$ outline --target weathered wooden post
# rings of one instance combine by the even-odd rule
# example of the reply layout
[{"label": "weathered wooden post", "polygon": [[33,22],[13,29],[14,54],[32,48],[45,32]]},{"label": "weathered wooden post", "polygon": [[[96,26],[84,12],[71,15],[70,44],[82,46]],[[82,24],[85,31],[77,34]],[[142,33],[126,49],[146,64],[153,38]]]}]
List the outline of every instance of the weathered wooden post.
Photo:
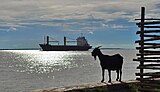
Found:
[{"label": "weathered wooden post", "polygon": [[[140,66],[143,66],[144,64],[144,26],[145,12],[145,7],[141,7],[141,21],[140,26],[141,24],[141,28],[140,32],[141,30],[140,37],[140,43],[139,43],[141,47],[140,51],[141,57]],[[140,73],[143,74],[143,69],[140,69]],[[143,77],[141,74],[140,79],[142,82]]]}]

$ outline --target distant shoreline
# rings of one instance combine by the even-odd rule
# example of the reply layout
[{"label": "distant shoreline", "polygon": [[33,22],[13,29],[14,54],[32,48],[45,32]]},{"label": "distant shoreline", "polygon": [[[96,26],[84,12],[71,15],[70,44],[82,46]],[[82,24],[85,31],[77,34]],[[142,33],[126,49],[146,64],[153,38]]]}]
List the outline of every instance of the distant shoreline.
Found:
[{"label": "distant shoreline", "polygon": [[17,49],[0,49],[1,50],[40,50],[42,48],[19,48]]},{"label": "distant shoreline", "polygon": [[134,48],[100,48],[103,49],[109,49],[112,50],[110,49],[117,50],[134,50]]},{"label": "distant shoreline", "polygon": [[[15,49],[0,49],[1,50],[41,50],[41,48],[17,48]],[[103,50],[134,50],[134,48],[100,48]],[[90,48],[93,49],[95,48]]]},{"label": "distant shoreline", "polygon": [[[102,50],[136,50],[133,48],[99,48]],[[92,49],[94,49],[93,47]]]}]

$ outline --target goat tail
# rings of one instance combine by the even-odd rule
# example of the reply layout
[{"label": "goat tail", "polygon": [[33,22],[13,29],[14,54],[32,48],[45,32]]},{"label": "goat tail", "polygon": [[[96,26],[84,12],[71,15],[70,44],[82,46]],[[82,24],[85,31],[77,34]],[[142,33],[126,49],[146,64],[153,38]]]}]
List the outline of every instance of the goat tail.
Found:
[{"label": "goat tail", "polygon": [[119,54],[116,55],[120,58],[121,64],[122,67],[123,61],[124,58]]}]

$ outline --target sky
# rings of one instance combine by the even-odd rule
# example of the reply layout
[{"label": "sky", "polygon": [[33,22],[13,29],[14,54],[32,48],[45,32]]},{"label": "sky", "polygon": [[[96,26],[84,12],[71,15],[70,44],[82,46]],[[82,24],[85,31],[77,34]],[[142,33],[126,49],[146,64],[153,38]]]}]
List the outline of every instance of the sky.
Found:
[{"label": "sky", "polygon": [[95,47],[101,45],[102,47],[109,48],[135,48],[135,42],[138,38],[136,33],[139,29],[136,25],[135,19],[140,17],[140,11],[141,7],[146,7],[146,16],[149,18],[153,17],[155,18],[159,17],[160,11],[160,5],[159,0],[0,0],[0,49],[4,49],[27,48],[39,48],[38,44],[43,43],[44,36],[48,35],[57,40],[61,41],[60,44],[63,44],[63,37],[66,36],[75,39],[83,33],[91,46]]}]

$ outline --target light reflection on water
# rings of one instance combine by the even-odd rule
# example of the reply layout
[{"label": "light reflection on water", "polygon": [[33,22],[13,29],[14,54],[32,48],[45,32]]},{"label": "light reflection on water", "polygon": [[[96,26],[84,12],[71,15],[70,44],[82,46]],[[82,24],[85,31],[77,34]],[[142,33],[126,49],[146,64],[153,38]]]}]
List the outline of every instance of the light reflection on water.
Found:
[{"label": "light reflection on water", "polygon": [[78,59],[78,61],[82,61],[83,59],[84,58],[79,58],[79,56],[83,56],[85,54],[83,51],[83,53],[68,51],[69,52],[62,51],[58,52],[60,51],[49,51],[49,52],[33,50],[34,51],[20,50],[11,50],[7,52],[14,53],[16,54],[15,61],[19,61],[19,63],[18,63],[14,66],[9,66],[11,67],[15,67],[16,65],[17,69],[16,72],[23,72],[34,73],[32,72],[41,73],[47,73],[52,72],[56,70],[57,71],[61,71],[59,70],[71,68],[78,67],[77,63],[73,62]]},{"label": "light reflection on water", "polygon": [[[1,49],[0,54],[0,73],[1,71],[0,78],[0,90],[3,92],[29,92],[30,90],[49,87],[59,87],[69,85],[73,85],[77,84],[95,82],[99,82],[101,79],[101,69],[98,58],[95,62],[95,60],[91,55],[91,50],[89,51],[50,51],[28,50],[6,50],[2,51]],[[138,62],[133,62],[132,59],[137,57],[135,56],[137,52],[138,51],[132,50],[102,50],[103,53],[108,55],[112,55],[116,53],[120,53],[124,58],[123,70],[122,79],[124,80],[135,79],[135,72],[137,72],[136,67],[138,66]],[[115,80],[116,78],[116,72],[112,72],[112,79]],[[107,82],[108,78],[107,71],[105,75],[105,79]]]}]

